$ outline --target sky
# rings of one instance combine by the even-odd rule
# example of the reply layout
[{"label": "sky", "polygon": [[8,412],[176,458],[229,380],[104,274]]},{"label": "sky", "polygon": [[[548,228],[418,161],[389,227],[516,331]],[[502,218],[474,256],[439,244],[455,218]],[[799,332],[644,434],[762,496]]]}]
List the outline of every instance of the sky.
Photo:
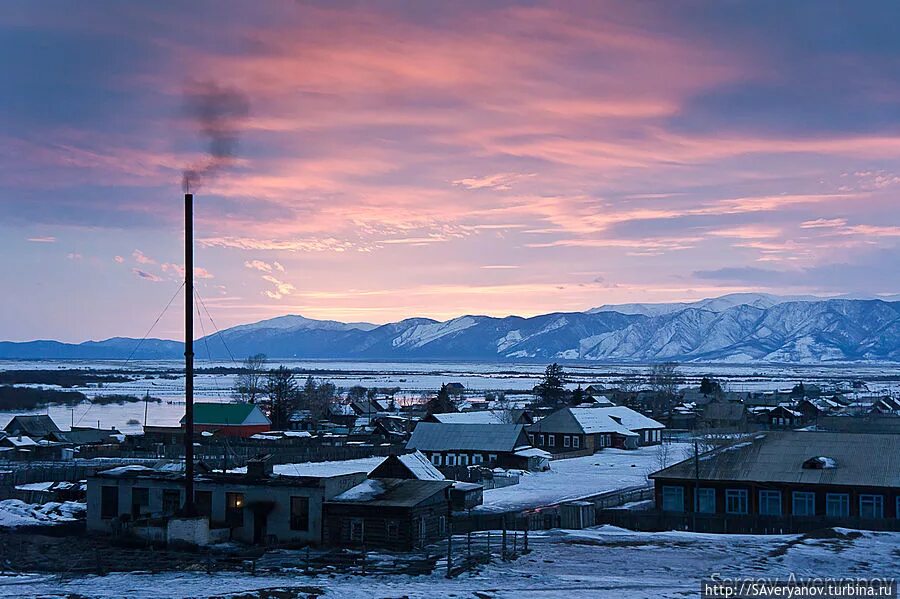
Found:
[{"label": "sky", "polygon": [[242,2],[220,1],[88,2],[8,0],[0,13],[0,273],[0,339],[74,341],[144,335],[171,298],[177,298],[151,334],[172,339],[181,336],[183,256],[182,174],[210,166],[209,148],[232,151],[195,184],[196,287],[217,328],[283,315],[381,323],[419,315],[443,320],[465,314],[528,315],[628,302],[684,301],[740,291],[869,296],[900,293],[900,36],[896,35],[900,4],[892,0],[858,3],[823,0],[514,2]]}]

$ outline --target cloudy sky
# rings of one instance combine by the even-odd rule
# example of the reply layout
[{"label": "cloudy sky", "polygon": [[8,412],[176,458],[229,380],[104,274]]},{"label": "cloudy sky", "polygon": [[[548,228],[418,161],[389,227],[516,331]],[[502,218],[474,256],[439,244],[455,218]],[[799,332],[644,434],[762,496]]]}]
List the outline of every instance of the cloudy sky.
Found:
[{"label": "cloudy sky", "polygon": [[[209,127],[197,119],[196,98],[212,90],[229,101],[231,119],[213,126],[238,144],[234,158],[196,189],[197,287],[219,327],[290,313],[320,318],[385,322],[415,315],[443,319],[467,313],[499,315],[579,310],[606,303],[695,299],[735,291],[827,294],[900,292],[900,35],[900,3],[815,1],[479,2],[38,2],[11,0],[0,14],[0,271],[0,339],[54,338],[68,341],[142,335],[179,287],[182,271],[182,171],[206,163]],[[178,337],[180,299],[153,334]]]}]

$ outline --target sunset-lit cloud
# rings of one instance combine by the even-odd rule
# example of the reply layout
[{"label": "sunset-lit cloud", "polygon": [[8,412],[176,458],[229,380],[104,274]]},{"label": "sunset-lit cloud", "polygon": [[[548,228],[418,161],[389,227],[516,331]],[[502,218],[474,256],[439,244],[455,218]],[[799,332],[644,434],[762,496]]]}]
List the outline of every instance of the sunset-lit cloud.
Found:
[{"label": "sunset-lit cloud", "polygon": [[[0,319],[9,338],[142,334],[183,278],[181,171],[204,161],[207,144],[186,107],[185,91],[208,81],[236,91],[248,106],[247,116],[228,124],[237,153],[218,174],[205,180],[195,195],[196,281],[225,326],[293,311],[312,317],[385,322],[418,315],[442,318],[468,313],[502,314],[585,309],[602,303],[684,300],[733,291],[895,293],[889,276],[850,276],[855,265],[863,272],[891,271],[900,247],[896,193],[900,186],[900,125],[895,116],[900,84],[891,77],[900,42],[890,25],[900,18],[900,7],[885,0],[847,12],[832,0],[797,5],[787,12],[777,3],[564,2],[380,4],[195,2],[190,12],[164,4],[80,4],[63,14],[49,7],[15,0],[0,19],[5,54],[30,58],[12,63],[0,97],[0,246],[7,255],[26,255],[27,270],[8,262],[1,273],[26,285],[55,280],[76,265],[59,259],[61,248],[78,248],[78,280],[58,284],[85,301],[76,320],[45,291],[28,303],[14,293],[0,314],[41,313],[52,317]],[[139,286],[134,277],[162,284]]]}]

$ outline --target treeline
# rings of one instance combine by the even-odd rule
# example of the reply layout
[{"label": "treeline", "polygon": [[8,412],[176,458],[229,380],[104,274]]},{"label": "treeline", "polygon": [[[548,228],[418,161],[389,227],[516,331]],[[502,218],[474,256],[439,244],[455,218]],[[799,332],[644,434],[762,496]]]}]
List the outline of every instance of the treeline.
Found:
[{"label": "treeline", "polygon": [[114,404],[121,404],[142,401],[160,402],[160,399],[148,396],[142,397],[120,394],[97,396],[90,400],[86,395],[78,391],[24,387],[15,387],[3,384],[0,388],[0,408],[6,411],[19,410],[30,410],[44,407],[50,405],[62,405],[73,406],[86,401],[99,405]]},{"label": "treeline", "polygon": [[95,371],[75,370],[11,370],[0,372],[0,385],[15,385],[32,384],[53,385],[65,388],[78,387],[85,387],[91,384],[116,383],[133,381],[132,377],[119,374],[108,374]]}]

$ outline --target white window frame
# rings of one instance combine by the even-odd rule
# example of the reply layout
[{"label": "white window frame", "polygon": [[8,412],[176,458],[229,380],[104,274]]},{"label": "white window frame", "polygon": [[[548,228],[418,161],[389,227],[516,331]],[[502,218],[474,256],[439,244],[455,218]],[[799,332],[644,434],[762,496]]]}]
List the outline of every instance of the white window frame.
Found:
[{"label": "white window frame", "polygon": [[442,458],[441,460],[442,457],[440,453],[434,453],[431,457],[431,461],[433,465],[437,466],[441,466]]},{"label": "white window frame", "polygon": [[488,462],[491,464],[495,463],[499,460],[497,454],[489,454],[488,457]]},{"label": "white window frame", "polygon": [[815,516],[815,493],[807,491],[794,491],[792,494],[792,514],[795,516]]},{"label": "white window frame", "polygon": [[[695,489],[695,511],[698,513],[716,513],[716,490],[713,488],[701,488],[703,487]],[[702,504],[710,504],[711,501],[711,509],[701,509]],[[704,499],[701,501],[701,496]]]},{"label": "white window frame", "polygon": [[[782,505],[782,493],[778,490],[764,490],[759,490],[758,499],[759,503],[758,508],[760,515],[769,516],[781,516],[783,512]],[[778,508],[773,510],[772,508]]]},{"label": "white window frame", "polygon": [[[849,494],[845,493],[826,493],[826,517],[841,518],[849,517],[850,511],[850,503]],[[834,507],[838,507],[840,513],[835,513]]]},{"label": "white window frame", "polygon": [[572,447],[575,448],[580,448],[580,436],[578,435],[573,435],[572,438]]},{"label": "white window frame", "polygon": [[456,455],[452,453],[448,453],[446,456],[446,465],[449,466],[456,466],[457,464]]},{"label": "white window frame", "polygon": [[[884,496],[880,494],[859,494],[859,517],[866,519],[884,519]],[[868,512],[871,508],[871,514],[864,515],[864,509]]]},{"label": "white window frame", "polygon": [[[727,514],[740,515],[745,515],[748,513],[749,503],[749,492],[745,489],[726,489],[725,502],[725,509]],[[732,501],[737,502],[737,509],[732,509]]]},{"label": "white window frame", "polygon": [[551,447],[555,447],[555,434],[552,434],[548,435],[548,446]]},{"label": "white window frame", "polygon": [[481,464],[483,462],[483,458],[482,454],[473,454],[472,457],[472,464],[475,465]]},{"label": "white window frame", "polygon": [[563,440],[563,445],[566,449],[571,447],[571,436],[569,435],[564,435]]},{"label": "white window frame", "polygon": [[662,510],[668,512],[675,512],[682,513],[685,511],[684,498],[684,487],[680,485],[664,485],[661,492],[662,504]]},{"label": "white window frame", "polygon": [[546,444],[546,435],[542,433],[542,434],[539,435],[540,444],[541,446],[545,446]]},{"label": "white window frame", "polygon": [[458,464],[461,466],[468,466],[469,464],[469,458],[468,454],[463,453],[458,455]]}]

